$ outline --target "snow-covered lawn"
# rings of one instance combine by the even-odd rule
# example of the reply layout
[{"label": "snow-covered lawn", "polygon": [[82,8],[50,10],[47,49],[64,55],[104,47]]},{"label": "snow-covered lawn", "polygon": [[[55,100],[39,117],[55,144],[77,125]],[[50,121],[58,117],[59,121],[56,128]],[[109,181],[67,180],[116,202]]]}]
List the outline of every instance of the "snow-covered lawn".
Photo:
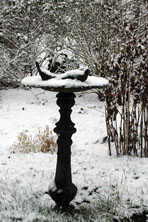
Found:
[{"label": "snow-covered lawn", "polygon": [[52,130],[59,118],[58,107],[56,104],[56,93],[45,91],[38,89],[27,90],[21,89],[0,90],[0,222],[4,222],[21,221],[25,222],[84,221],[110,222],[117,218],[127,217],[137,212],[148,211],[148,162],[146,158],[108,156],[108,150],[107,143],[103,143],[103,139],[106,135],[106,131],[104,113],[104,104],[99,102],[95,93],[90,92],[77,93],[76,102],[75,106],[73,107],[72,120],[76,125],[77,131],[73,136],[72,155],[72,164],[73,182],[78,188],[78,192],[75,198],[72,202],[76,209],[73,215],[68,215],[57,213],[54,209],[55,204],[46,193],[50,184],[54,178],[56,163],[56,154],[44,153],[11,153],[11,147],[13,143],[17,141],[18,134],[24,130],[33,136],[37,133],[38,129],[45,129],[47,124]]}]

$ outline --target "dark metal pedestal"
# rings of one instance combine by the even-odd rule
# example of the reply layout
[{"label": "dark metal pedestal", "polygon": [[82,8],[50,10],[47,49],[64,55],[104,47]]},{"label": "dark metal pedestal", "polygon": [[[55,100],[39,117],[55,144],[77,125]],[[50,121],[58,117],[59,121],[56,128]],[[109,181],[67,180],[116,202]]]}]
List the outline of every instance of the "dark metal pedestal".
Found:
[{"label": "dark metal pedestal", "polygon": [[74,99],[75,97],[75,93],[61,92],[57,94],[57,104],[60,108],[59,113],[60,111],[60,119],[58,123],[56,123],[56,127],[53,132],[56,132],[58,136],[57,145],[58,143],[57,163],[55,179],[55,185],[56,185],[55,189],[51,189],[49,190],[49,194],[54,201],[55,201],[57,205],[61,206],[65,206],[69,205],[70,201],[74,198],[77,192],[77,190],[76,186],[72,183],[71,166],[71,149],[72,139],[71,141],[72,134],[76,132],[76,130],[74,127],[75,124],[72,122],[70,116],[72,111],[71,108],[75,103]]}]

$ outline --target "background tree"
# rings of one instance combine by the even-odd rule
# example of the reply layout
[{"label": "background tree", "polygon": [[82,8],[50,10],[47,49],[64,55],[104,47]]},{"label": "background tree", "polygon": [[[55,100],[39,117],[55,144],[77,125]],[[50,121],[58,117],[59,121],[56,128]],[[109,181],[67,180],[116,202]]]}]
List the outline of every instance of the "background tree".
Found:
[{"label": "background tree", "polygon": [[46,24],[45,20],[46,16],[44,13],[45,11],[43,7],[44,1],[40,0],[35,1],[33,0],[29,0],[15,1],[11,0],[3,3],[1,11],[1,20],[0,24],[1,32],[1,49],[2,53],[1,60],[1,74],[14,79],[18,79],[22,78],[30,73],[32,76],[34,69],[34,62],[42,52],[43,50],[41,42],[43,34],[46,30]]}]

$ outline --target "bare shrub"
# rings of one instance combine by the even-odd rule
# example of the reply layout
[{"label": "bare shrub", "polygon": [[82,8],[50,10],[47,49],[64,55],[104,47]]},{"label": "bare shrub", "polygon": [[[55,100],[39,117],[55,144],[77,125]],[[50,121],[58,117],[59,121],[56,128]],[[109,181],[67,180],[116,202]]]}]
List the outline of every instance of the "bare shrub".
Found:
[{"label": "bare shrub", "polygon": [[46,127],[43,131],[39,130],[38,131],[38,132],[33,138],[32,135],[28,135],[25,131],[22,132],[18,135],[17,142],[14,143],[11,148],[11,152],[14,153],[19,152],[23,153],[38,152],[49,152],[53,154],[56,150],[56,146],[57,148],[55,141],[54,136],[53,136],[51,131],[50,131],[48,126],[46,126]]},{"label": "bare shrub", "polygon": [[125,24],[126,32],[126,37],[125,41],[121,46],[119,53],[112,58],[112,64],[109,68],[108,71],[112,77],[110,80],[110,87],[106,91],[106,120],[108,139],[109,151],[111,156],[111,141],[114,141],[115,146],[117,155],[125,154],[128,155],[144,156],[148,156],[148,92],[148,56],[147,29],[143,25],[143,34],[140,36],[133,32],[133,27],[129,24]]}]

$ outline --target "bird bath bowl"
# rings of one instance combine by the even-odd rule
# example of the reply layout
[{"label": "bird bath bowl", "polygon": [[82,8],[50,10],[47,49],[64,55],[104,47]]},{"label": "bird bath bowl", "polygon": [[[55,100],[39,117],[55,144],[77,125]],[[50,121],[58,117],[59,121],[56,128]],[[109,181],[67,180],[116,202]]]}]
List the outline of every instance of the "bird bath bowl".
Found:
[{"label": "bird bath bowl", "polygon": [[[74,92],[79,92],[88,90],[96,88],[105,88],[108,84],[108,80],[101,77],[88,76],[85,81],[81,81],[75,78],[71,79],[67,78],[64,79],[60,78],[60,73],[57,78],[51,78],[47,80],[42,80],[41,76],[26,77],[26,78],[22,80],[22,84],[30,87],[41,88],[45,90],[58,92],[57,96],[57,104],[60,108],[59,113],[60,111],[60,118],[55,127],[54,131],[58,136],[57,144],[58,146],[57,159],[57,163],[55,176],[54,185],[50,187],[48,193],[58,206],[63,207],[68,206],[69,204],[74,198],[77,192],[77,187],[72,183],[71,164],[71,146],[72,142],[71,137],[76,131],[75,125],[71,120],[71,114],[72,110],[70,109],[74,106],[75,102],[74,100],[75,96]],[[64,77],[68,75],[73,76],[72,73],[83,74],[81,70],[72,70],[74,71],[65,73]],[[42,69],[42,72],[48,75],[48,71]],[[40,74],[40,69],[39,72]]]}]

